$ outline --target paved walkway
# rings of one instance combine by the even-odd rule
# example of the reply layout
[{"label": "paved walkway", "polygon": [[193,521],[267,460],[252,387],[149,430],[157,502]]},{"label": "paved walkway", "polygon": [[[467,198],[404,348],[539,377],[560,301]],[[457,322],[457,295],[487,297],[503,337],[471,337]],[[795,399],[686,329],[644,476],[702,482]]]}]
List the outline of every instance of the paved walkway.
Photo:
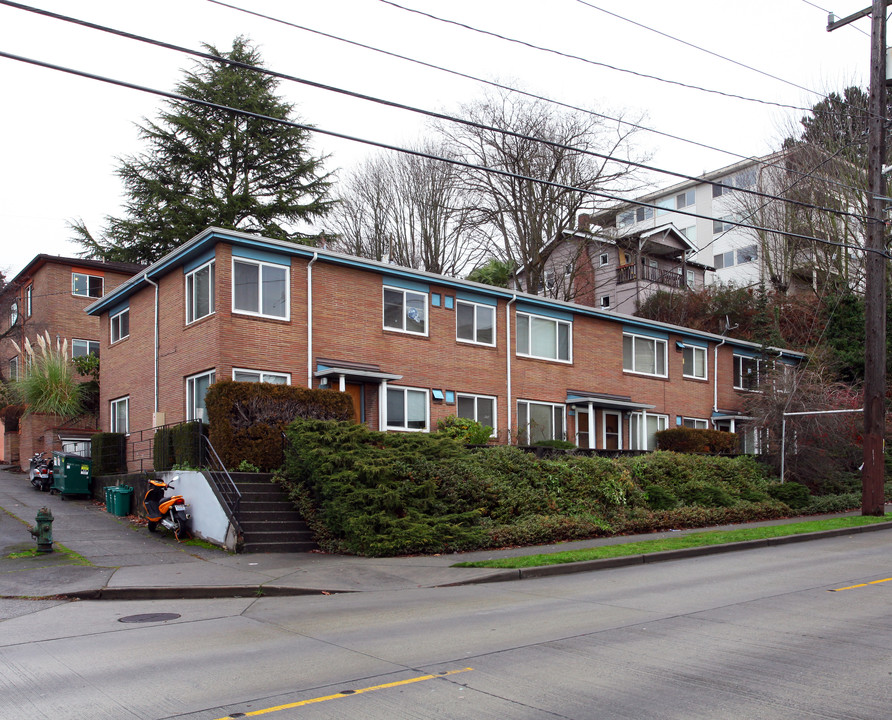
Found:
[{"label": "paved walkway", "polygon": [[[584,571],[689,555],[729,551],[727,546],[694,549],[660,557],[644,556],[535,568],[524,571],[450,567],[454,562],[557,551],[640,540],[640,536],[599,539],[537,547],[430,556],[390,558],[363,558],[313,553],[230,554],[223,551],[179,543],[168,533],[150,534],[145,527],[107,513],[102,505],[92,500],[65,498],[38,492],[31,487],[26,474],[0,469],[0,572],[0,598],[53,597],[140,599],[229,597],[251,595],[287,595],[403,589],[513,580],[544,575]],[[28,526],[34,524],[37,511],[45,505],[54,514],[53,540],[89,561],[89,565],[78,564],[64,552],[16,558],[8,556],[37,548]],[[647,535],[650,539],[695,531]],[[892,521],[872,528],[892,528]],[[796,521],[788,520],[757,524],[777,524]],[[852,534],[860,529],[849,529],[840,534]],[[760,541],[752,546],[764,547],[768,543]]]}]

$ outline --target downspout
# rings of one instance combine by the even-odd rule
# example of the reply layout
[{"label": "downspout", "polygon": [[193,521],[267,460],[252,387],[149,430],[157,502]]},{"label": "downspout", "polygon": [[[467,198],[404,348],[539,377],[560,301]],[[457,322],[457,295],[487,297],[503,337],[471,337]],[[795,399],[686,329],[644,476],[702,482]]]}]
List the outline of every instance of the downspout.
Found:
[{"label": "downspout", "polygon": [[313,301],[312,270],[313,264],[318,260],[318,252],[314,252],[312,260],[308,263],[307,272],[307,351],[308,355],[307,360],[308,378],[307,387],[312,390],[313,384]]},{"label": "downspout", "polygon": [[[718,378],[718,353],[721,346],[726,343],[727,338],[723,336],[721,342],[716,345],[714,349],[714,397],[713,414],[717,414]],[[712,422],[714,428],[715,426],[715,420],[713,417]]]},{"label": "downspout", "polygon": [[159,288],[158,284],[151,280],[145,272],[143,276],[145,281],[154,287],[155,294],[154,303],[154,387],[153,426],[156,426],[156,421],[159,410]]},{"label": "downspout", "polygon": [[511,445],[513,412],[512,411],[512,383],[511,360],[512,353],[511,346],[511,333],[510,329],[511,319],[511,305],[516,302],[518,296],[514,295],[506,306],[506,363],[507,381],[506,385],[507,389],[507,443]]}]

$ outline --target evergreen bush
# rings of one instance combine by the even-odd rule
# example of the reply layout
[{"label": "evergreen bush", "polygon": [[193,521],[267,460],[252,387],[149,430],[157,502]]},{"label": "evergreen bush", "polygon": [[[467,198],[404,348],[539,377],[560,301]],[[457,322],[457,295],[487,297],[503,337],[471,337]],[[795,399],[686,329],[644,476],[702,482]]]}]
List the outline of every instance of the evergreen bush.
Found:
[{"label": "evergreen bush", "polygon": [[684,427],[677,427],[656,432],[657,443],[660,450],[688,453],[738,453],[738,436],[733,433],[709,429],[699,429]]},{"label": "evergreen bush", "polygon": [[127,472],[126,454],[126,435],[122,433],[99,432],[91,435],[91,448],[92,474],[95,476],[121,474]]}]

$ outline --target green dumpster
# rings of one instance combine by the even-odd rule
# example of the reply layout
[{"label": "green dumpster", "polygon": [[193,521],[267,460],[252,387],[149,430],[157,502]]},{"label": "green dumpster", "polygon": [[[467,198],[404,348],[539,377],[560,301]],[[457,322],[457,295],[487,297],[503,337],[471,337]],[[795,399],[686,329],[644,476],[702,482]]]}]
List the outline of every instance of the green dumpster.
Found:
[{"label": "green dumpster", "polygon": [[107,488],[106,487],[107,495],[111,502],[106,504],[107,510],[115,516],[122,517],[129,515],[133,488],[129,486],[112,486]]},{"label": "green dumpster", "polygon": [[92,467],[91,458],[54,451],[53,456],[53,472],[54,480],[51,490],[63,495],[84,495],[90,493],[90,487]]}]

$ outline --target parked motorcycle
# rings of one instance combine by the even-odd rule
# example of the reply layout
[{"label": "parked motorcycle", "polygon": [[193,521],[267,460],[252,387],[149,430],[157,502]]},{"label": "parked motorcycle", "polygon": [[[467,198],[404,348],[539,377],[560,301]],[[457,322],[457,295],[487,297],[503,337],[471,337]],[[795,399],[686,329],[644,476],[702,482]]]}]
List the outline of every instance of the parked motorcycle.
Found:
[{"label": "parked motorcycle", "polygon": [[46,458],[45,453],[36,453],[29,461],[29,479],[33,487],[38,490],[45,492],[49,491],[53,484],[53,460],[52,456]]},{"label": "parked motorcycle", "polygon": [[174,490],[173,482],[180,478],[176,475],[169,483],[155,479],[149,480],[149,487],[144,499],[144,505],[149,532],[156,532],[158,524],[173,532],[178,541],[189,537],[189,521],[191,516],[187,511],[187,506],[182,495],[172,495],[165,497],[165,489]]}]

